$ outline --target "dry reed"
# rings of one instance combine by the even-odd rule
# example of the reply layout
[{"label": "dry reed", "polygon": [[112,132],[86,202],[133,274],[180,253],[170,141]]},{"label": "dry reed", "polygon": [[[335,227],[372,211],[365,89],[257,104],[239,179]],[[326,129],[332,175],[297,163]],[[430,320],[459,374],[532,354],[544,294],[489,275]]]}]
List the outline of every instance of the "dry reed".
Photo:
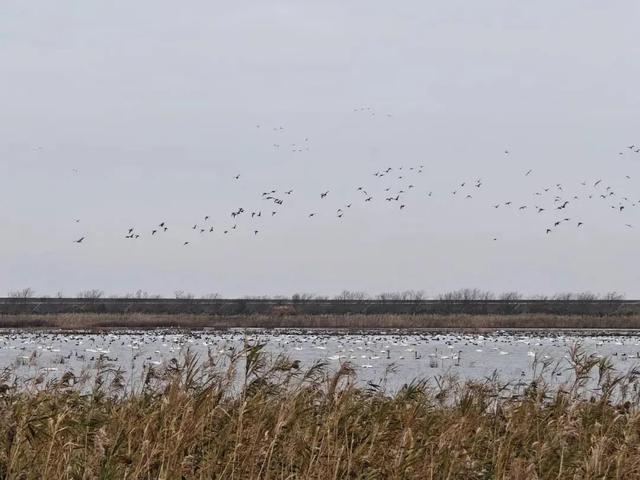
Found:
[{"label": "dry reed", "polygon": [[439,329],[553,329],[640,329],[640,315],[610,316],[535,314],[501,315],[471,315],[467,314],[431,315],[405,315],[401,314],[365,315],[361,314],[349,315],[241,315],[232,316],[183,314],[145,314],[141,313],[123,314],[56,314],[38,315],[34,314],[0,315],[0,328],[26,328],[77,329],[122,328],[232,328],[306,328],[329,329],[384,329],[388,328]]},{"label": "dry reed", "polygon": [[[451,379],[411,382],[395,393],[386,392],[383,385],[359,385],[348,363],[332,373],[321,363],[303,371],[297,363],[283,357],[268,357],[259,346],[247,346],[242,352],[232,353],[223,363],[214,357],[199,359],[188,353],[180,360],[173,359],[163,370],[146,369],[140,388],[125,388],[121,372],[106,364],[99,366],[99,373],[90,383],[69,373],[48,383],[41,378],[19,380],[8,370],[0,378],[0,478],[13,479],[299,479],[565,479],[640,478],[640,421],[636,371],[616,377],[608,361],[585,355],[578,347],[571,352],[573,382],[553,391],[546,386],[543,373],[516,395],[495,379],[465,383]],[[597,380],[597,394],[590,393],[589,378]]]}]

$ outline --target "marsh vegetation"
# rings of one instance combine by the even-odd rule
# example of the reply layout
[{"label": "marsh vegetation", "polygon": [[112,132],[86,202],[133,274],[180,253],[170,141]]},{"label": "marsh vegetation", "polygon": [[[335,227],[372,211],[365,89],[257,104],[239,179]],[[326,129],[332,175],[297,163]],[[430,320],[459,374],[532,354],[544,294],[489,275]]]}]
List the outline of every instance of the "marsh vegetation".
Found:
[{"label": "marsh vegetation", "polygon": [[640,475],[640,423],[638,387],[639,373],[634,369],[623,375],[615,373],[607,359],[586,354],[579,346],[568,351],[572,379],[560,386],[549,387],[542,372],[544,365],[533,366],[538,375],[516,394],[496,377],[463,381],[450,377],[411,381],[395,392],[388,392],[384,383],[363,385],[355,379],[355,370],[347,363],[332,371],[322,361],[306,368],[283,356],[266,354],[260,345],[247,345],[242,350],[230,352],[223,363],[219,358],[198,358],[189,352],[160,368],[148,367],[138,388],[127,388],[121,370],[108,363],[101,364],[98,375],[90,379],[68,373],[48,382],[44,375],[20,379],[8,368],[0,381],[0,478],[83,478],[288,479],[301,478],[326,479],[365,478],[441,479],[636,478]]}]

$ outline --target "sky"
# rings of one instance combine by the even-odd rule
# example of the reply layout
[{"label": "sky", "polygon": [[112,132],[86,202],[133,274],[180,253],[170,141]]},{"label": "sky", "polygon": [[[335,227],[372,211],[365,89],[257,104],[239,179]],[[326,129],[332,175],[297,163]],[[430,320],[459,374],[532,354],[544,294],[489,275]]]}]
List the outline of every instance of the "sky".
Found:
[{"label": "sky", "polygon": [[[328,295],[347,289],[373,293],[414,289],[433,295],[460,288],[475,287],[496,292],[516,290],[528,295],[569,291],[622,292],[629,298],[640,298],[638,251],[640,228],[640,154],[626,147],[640,144],[640,41],[640,4],[634,1],[542,0],[537,2],[436,0],[380,1],[195,1],[184,4],[159,0],[32,1],[4,0],[0,6],[0,294],[29,286],[39,294],[74,294],[90,288],[120,295],[140,289],[169,296],[175,291],[231,296],[312,293]],[[273,189],[282,206],[264,198]],[[170,229],[150,235],[164,221]],[[403,189],[400,201],[384,200]],[[140,238],[126,239],[130,227]],[[568,199],[569,207],[554,210]]]}]

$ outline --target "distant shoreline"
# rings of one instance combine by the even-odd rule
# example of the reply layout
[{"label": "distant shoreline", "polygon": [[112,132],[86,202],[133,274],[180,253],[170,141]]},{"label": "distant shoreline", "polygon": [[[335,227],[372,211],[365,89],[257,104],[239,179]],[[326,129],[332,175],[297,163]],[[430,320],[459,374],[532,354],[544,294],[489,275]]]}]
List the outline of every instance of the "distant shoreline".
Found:
[{"label": "distant shoreline", "polygon": [[0,298],[0,317],[5,315],[94,314],[125,315],[137,314],[154,315],[203,315],[227,317],[241,316],[245,317],[262,316],[285,318],[310,316],[395,315],[417,316],[435,315],[450,316],[461,315],[496,316],[531,315],[630,317],[640,314],[640,300],[579,300],[539,300],[519,299],[503,300],[481,299],[429,300],[378,300],[294,299],[168,299],[124,298]]},{"label": "distant shoreline", "polygon": [[192,314],[149,314],[139,313],[117,314],[81,313],[66,313],[62,314],[0,314],[0,329],[23,329],[81,331],[165,329],[190,330],[216,329],[299,330],[340,333],[369,332],[381,331],[387,334],[397,330],[404,334],[414,331],[419,333],[436,332],[470,332],[482,333],[503,330],[514,332],[548,331],[615,332],[622,334],[626,332],[640,331],[640,314],[614,316],[531,314],[505,315],[478,315],[460,314],[438,315],[401,315],[392,314],[370,315],[357,314],[345,315],[218,315]]}]

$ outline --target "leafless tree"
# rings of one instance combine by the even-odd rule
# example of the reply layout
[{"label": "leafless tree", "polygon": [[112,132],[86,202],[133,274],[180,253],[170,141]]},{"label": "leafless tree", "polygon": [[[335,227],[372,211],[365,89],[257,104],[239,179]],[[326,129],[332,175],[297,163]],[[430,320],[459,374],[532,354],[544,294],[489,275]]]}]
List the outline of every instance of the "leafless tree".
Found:
[{"label": "leafless tree", "polygon": [[408,300],[419,301],[424,300],[426,296],[424,291],[422,290],[408,290],[401,292],[402,298],[404,300]]},{"label": "leafless tree", "polygon": [[22,299],[33,298],[35,295],[35,291],[31,288],[29,287],[18,290],[16,290],[8,292],[8,297],[13,298],[18,298]]},{"label": "leafless tree", "polygon": [[486,291],[481,290],[476,288],[467,288],[458,290],[439,295],[438,298],[439,300],[450,301],[485,301],[494,300],[495,296],[492,292]]},{"label": "leafless tree", "polygon": [[190,293],[185,292],[182,290],[178,290],[174,292],[174,295],[176,299],[193,299],[194,297],[194,295]]},{"label": "leafless tree", "polygon": [[565,301],[574,300],[577,296],[573,293],[569,292],[561,292],[563,293],[558,293],[553,295],[550,300]]},{"label": "leafless tree", "polygon": [[502,293],[499,297],[500,300],[507,301],[517,301],[522,299],[522,295],[517,292],[514,291],[510,292],[506,292]]},{"label": "leafless tree", "polygon": [[604,294],[602,298],[603,300],[608,301],[620,301],[625,299],[625,298],[624,294],[621,294],[617,292],[609,292],[605,294]]},{"label": "leafless tree", "polygon": [[582,293],[578,293],[575,295],[575,299],[581,301],[593,301],[598,300],[598,295],[595,294],[590,292],[580,292]]},{"label": "leafless tree", "polygon": [[202,296],[201,295],[201,299],[208,300],[213,300],[220,299],[221,297],[221,295],[217,293],[210,293]]},{"label": "leafless tree", "polygon": [[547,301],[549,300],[549,296],[541,294],[536,294],[538,295],[534,295],[529,298],[528,299],[528,300],[543,301]]},{"label": "leafless tree", "polygon": [[312,300],[317,298],[316,295],[309,293],[297,293],[291,296],[292,301],[299,301]]},{"label": "leafless tree", "polygon": [[88,290],[82,291],[77,294],[77,298],[84,299],[99,299],[104,297],[104,291],[103,291],[99,289],[92,289]]},{"label": "leafless tree", "polygon": [[351,301],[360,301],[370,299],[369,295],[365,292],[357,291],[352,291],[344,290],[333,298],[336,300]]}]

